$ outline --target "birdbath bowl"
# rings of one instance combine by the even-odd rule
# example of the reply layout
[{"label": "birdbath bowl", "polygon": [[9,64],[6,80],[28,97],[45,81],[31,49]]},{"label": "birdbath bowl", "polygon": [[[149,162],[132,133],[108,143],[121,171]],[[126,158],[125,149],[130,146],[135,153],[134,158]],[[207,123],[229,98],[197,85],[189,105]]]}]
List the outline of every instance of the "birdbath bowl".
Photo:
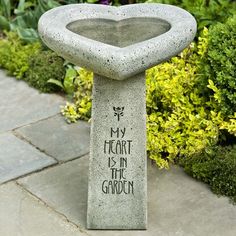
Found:
[{"label": "birdbath bowl", "polygon": [[40,19],[38,29],[42,39],[48,47],[70,62],[93,71],[94,75],[92,116],[91,133],[87,220],[87,227],[93,229],[147,229],[147,190],[146,167],[146,124],[145,85],[145,70],[166,60],[179,53],[190,44],[196,34],[196,22],[192,15],[180,8],[174,6],[161,4],[136,4],[118,7],[90,4],[73,4],[55,8],[45,13]]}]

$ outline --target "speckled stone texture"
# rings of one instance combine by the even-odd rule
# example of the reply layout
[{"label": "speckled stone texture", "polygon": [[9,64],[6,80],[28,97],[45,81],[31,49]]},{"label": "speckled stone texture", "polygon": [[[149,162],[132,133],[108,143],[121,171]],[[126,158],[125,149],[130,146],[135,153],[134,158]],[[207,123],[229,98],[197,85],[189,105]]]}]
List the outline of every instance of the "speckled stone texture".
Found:
[{"label": "speckled stone texture", "polygon": [[46,45],[70,62],[89,69],[95,72],[93,95],[92,119],[90,153],[90,164],[88,198],[87,227],[91,229],[145,229],[147,224],[146,156],[145,95],[145,70],[166,60],[177,54],[190,44],[196,33],[196,22],[192,15],[184,10],[174,6],[159,4],[135,4],[118,7],[89,4],[74,4],[56,8],[47,12],[39,19],[39,32]]},{"label": "speckled stone texture", "polygon": [[124,81],[111,80],[100,76],[95,75],[94,81],[92,119],[91,136],[90,163],[88,201],[87,228],[95,229],[145,229],[147,220],[146,160],[146,148],[145,89],[145,80],[144,73]]},{"label": "speckled stone texture", "polygon": [[[53,50],[66,59],[73,63],[89,69],[98,74],[114,79],[121,80],[126,79],[168,59],[182,51],[194,38],[196,31],[196,22],[192,15],[180,8],[174,6],[162,4],[152,4],[135,4],[117,7],[93,4],[73,4],[52,9],[44,14],[40,19],[38,29],[43,41]],[[159,25],[158,18],[165,24],[170,25],[162,33],[158,30],[155,35],[150,36],[142,41],[138,40],[124,47],[115,46],[108,43],[106,36],[112,30],[118,39],[127,31],[123,29],[118,29],[114,26],[107,30],[104,36],[102,28],[106,26],[105,22],[111,21],[109,25],[116,22],[118,28],[122,28],[122,21],[134,18],[137,21],[141,18],[151,19],[151,22],[157,21]],[[86,37],[86,31],[97,32],[102,37],[96,36],[97,40]],[[146,29],[145,34],[151,34],[148,30],[154,31],[150,22],[139,29]],[[92,30],[88,26],[83,29],[82,25],[92,21],[98,25]],[[130,27],[128,30],[130,34],[137,34],[139,27],[136,26],[134,31]],[[103,25],[99,27],[99,19]],[[136,37],[142,37],[141,34]],[[82,26],[79,28],[75,25]]]}]

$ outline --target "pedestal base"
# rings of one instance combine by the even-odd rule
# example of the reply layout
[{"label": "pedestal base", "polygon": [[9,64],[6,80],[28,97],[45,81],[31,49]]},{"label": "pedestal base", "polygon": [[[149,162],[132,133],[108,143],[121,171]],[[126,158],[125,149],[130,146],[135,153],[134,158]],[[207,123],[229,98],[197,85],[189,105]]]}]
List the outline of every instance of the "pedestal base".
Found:
[{"label": "pedestal base", "polygon": [[93,98],[90,157],[87,222],[87,228],[92,229],[146,229],[147,221],[147,191],[146,168],[146,116],[145,93],[145,75],[143,73],[123,81],[113,80],[97,75],[94,76]]}]

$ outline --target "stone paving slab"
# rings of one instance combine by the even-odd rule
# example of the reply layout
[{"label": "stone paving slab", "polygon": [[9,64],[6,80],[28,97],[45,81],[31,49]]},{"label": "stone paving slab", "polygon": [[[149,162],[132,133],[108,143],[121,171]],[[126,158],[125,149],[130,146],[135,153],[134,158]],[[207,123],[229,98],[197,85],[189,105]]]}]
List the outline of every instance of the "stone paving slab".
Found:
[{"label": "stone paving slab", "polygon": [[31,124],[16,130],[17,134],[18,133],[33,144],[42,150],[44,150],[46,153],[60,161],[65,161],[73,159],[89,153],[89,141],[90,127],[88,123],[83,121],[78,122],[70,125],[66,123],[64,118],[59,114],[59,115],[52,117],[48,119]]},{"label": "stone paving slab", "polygon": [[29,87],[26,83],[22,81],[18,81],[14,78],[6,76],[4,72],[0,70],[0,115],[0,132],[10,130],[38,120],[46,118],[56,114],[60,112],[60,105],[64,103],[64,99],[60,96],[53,94],[41,94],[36,90]]},{"label": "stone paving slab", "polygon": [[77,227],[72,224],[68,223],[65,218],[61,216],[56,213],[51,209],[47,207],[37,199],[26,192],[14,183],[10,183],[0,186],[0,235],[3,236],[84,236],[88,234],[82,233]]},{"label": "stone paving slab", "polygon": [[4,133],[0,135],[0,183],[7,181],[28,173],[38,170],[56,163],[56,161],[50,157],[47,156],[36,149],[27,143],[21,140],[16,137],[11,133]]},{"label": "stone paving slab", "polygon": [[78,225],[85,225],[86,220],[87,202],[87,188],[88,156],[86,156],[71,162],[66,163],[55,168],[50,168],[50,170],[44,170],[41,174],[33,175],[29,178],[24,178],[19,180],[19,183],[22,184],[40,198],[42,198],[49,205],[53,207],[53,208],[67,216],[67,218]]},{"label": "stone paving slab", "polygon": [[[172,167],[170,171],[161,171],[157,169],[155,165],[151,165],[149,160],[148,171],[148,230],[144,231],[95,231],[97,230],[87,231],[89,235],[96,236],[155,236],[159,235],[164,236],[224,236],[236,236],[236,207],[230,204],[227,198],[218,198],[216,195],[212,194],[205,184],[198,182],[185,174],[179,167]],[[85,228],[87,201],[87,183],[88,161],[88,156],[81,158],[56,167],[51,168],[40,173],[33,174],[17,181],[30,191],[58,211],[66,215],[69,220]]]}]

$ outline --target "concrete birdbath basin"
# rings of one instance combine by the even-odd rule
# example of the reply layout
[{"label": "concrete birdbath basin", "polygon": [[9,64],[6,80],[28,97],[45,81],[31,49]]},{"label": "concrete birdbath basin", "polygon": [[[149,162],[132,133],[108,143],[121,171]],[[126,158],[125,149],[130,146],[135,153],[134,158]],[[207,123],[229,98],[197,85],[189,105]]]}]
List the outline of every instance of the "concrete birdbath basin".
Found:
[{"label": "concrete birdbath basin", "polygon": [[145,70],[166,60],[177,54],[190,44],[196,34],[196,20],[185,10],[173,6],[160,4],[137,4],[117,7],[89,4],[74,4],[56,8],[46,12],[39,20],[39,33],[47,46],[72,63],[89,69],[94,72],[93,100],[91,134],[87,221],[87,227],[93,229],[147,229],[147,191],[146,168],[146,125],[145,86]]}]

